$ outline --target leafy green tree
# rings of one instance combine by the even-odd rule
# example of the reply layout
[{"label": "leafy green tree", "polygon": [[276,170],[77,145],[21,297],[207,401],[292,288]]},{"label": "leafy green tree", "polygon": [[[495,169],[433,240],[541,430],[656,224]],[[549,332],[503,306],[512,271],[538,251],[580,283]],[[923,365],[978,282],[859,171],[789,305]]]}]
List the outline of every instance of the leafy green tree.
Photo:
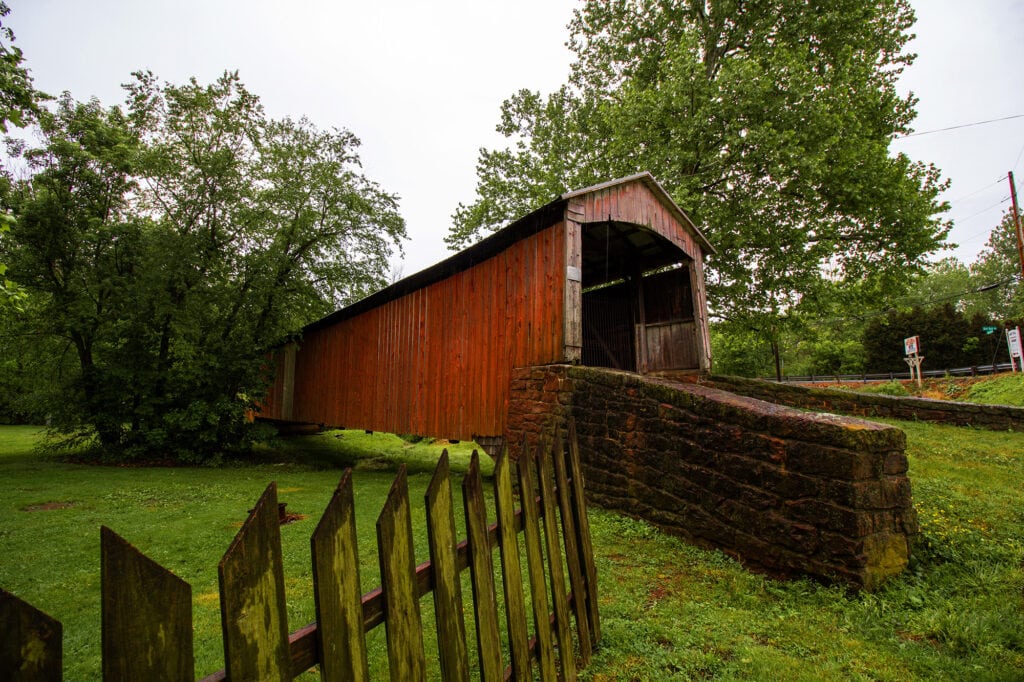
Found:
[{"label": "leafy green tree", "polygon": [[[34,319],[39,333],[64,339],[79,368],[68,388],[84,418],[107,444],[117,442],[119,415],[108,415],[107,403],[117,398],[108,394],[118,391],[102,370],[105,362],[97,355],[119,341],[118,320],[131,302],[125,300],[135,273],[133,268],[140,237],[139,226],[127,220],[127,197],[136,185],[130,174],[130,149],[134,142],[118,109],[105,110],[97,101],[79,105],[66,96],[59,101],[56,112],[40,114],[39,128],[47,146],[24,153],[33,178],[17,184],[9,200],[17,219],[4,243],[11,274],[19,286],[37,295]],[[60,408],[57,395],[53,407]]]},{"label": "leafy green tree", "polygon": [[767,376],[773,369],[773,361],[772,350],[764,338],[744,328],[737,329],[731,328],[728,322],[718,322],[710,324],[710,334],[715,374],[751,377]]},{"label": "leafy green tree", "polygon": [[22,51],[13,44],[15,38],[12,29],[4,23],[4,18],[9,15],[10,9],[6,2],[0,0],[0,132],[8,133],[8,124],[19,128],[28,125],[39,111],[38,104],[39,100],[46,97],[35,89],[27,69],[23,64],[24,58]]},{"label": "leafy green tree", "polygon": [[[24,58],[21,49],[13,45],[14,37],[13,30],[2,21],[10,12],[7,3],[0,0],[0,132],[7,133],[9,124],[20,128],[30,123],[38,112],[38,100],[46,98],[33,87],[31,78],[23,64]],[[0,261],[0,308],[21,306],[26,294],[6,277],[7,266]],[[0,165],[0,194],[10,187],[10,177],[6,168]],[[14,222],[14,217],[0,213],[0,235],[8,231]]]},{"label": "leafy green tree", "polygon": [[973,297],[972,311],[1000,320],[1017,319],[1024,318],[1024,281],[1021,277],[1021,268],[1017,246],[1017,240],[1012,212],[1007,212],[998,225],[991,233],[985,247],[970,268],[971,274],[978,287],[992,287]]},{"label": "leafy green tree", "polygon": [[161,85],[150,73],[139,73],[129,86],[127,110],[77,103],[65,96],[41,124],[44,145],[25,154],[35,174],[16,188],[10,204],[19,220],[4,244],[16,280],[42,299],[36,324],[51,336],[65,339],[79,360],[52,409],[59,426],[73,434],[98,437],[103,446],[124,456],[146,455],[205,461],[231,447],[243,447],[256,435],[246,416],[262,396],[268,377],[267,351],[287,338],[304,323],[385,284],[388,257],[406,233],[395,199],[359,172],[358,141],[348,130],[321,131],[306,120],[271,120],[235,74],[227,73],[212,84]]},{"label": "leafy green tree", "polygon": [[907,0],[772,1],[698,0],[665,2],[590,0],[574,13],[569,44],[576,56],[569,83],[548,97],[522,90],[504,103],[498,130],[511,140],[510,148],[480,151],[476,201],[458,207],[447,243],[460,247],[569,188],[649,169],[704,228],[718,251],[708,269],[711,314],[760,334],[770,345],[794,317],[789,313],[825,281],[886,293],[920,268],[926,255],[938,250],[949,226],[934,217],[944,209],[936,198],[944,186],[937,169],[888,152],[892,136],[909,131],[915,114],[913,96],[899,96],[895,81],[912,58],[905,50],[914,17]]},{"label": "leafy green tree", "polygon": [[67,344],[51,334],[43,333],[38,326],[39,317],[34,307],[39,304],[39,299],[26,297],[18,308],[0,313],[0,424],[43,424],[52,414],[51,399],[61,394],[56,378],[60,376],[62,367],[75,371],[74,358],[66,354]]},{"label": "leafy green tree", "polygon": [[821,375],[840,375],[860,373],[864,368],[863,349],[860,339],[824,337],[810,344],[809,373]]},{"label": "leafy green tree", "polygon": [[923,272],[915,276],[908,284],[906,292],[890,301],[905,307],[919,306],[926,308],[947,303],[954,305],[958,310],[965,312],[970,304],[970,296],[973,289],[977,286],[969,268],[954,257],[948,257],[927,265]]}]

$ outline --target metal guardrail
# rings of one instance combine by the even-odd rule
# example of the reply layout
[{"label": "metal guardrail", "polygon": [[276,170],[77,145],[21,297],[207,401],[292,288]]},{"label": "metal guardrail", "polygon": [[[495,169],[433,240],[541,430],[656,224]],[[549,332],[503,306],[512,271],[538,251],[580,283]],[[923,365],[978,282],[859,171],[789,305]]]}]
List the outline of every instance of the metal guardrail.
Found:
[{"label": "metal guardrail", "polygon": [[[911,380],[910,371],[906,372],[870,373],[836,375],[825,374],[821,375],[791,376],[783,376],[781,383],[859,382],[863,383],[902,380]],[[1009,371],[1013,368],[1010,363],[994,364],[936,370],[928,370],[922,371],[922,376],[926,378],[940,378],[950,376],[976,376]],[[761,377],[762,380],[777,381],[776,377]]]}]

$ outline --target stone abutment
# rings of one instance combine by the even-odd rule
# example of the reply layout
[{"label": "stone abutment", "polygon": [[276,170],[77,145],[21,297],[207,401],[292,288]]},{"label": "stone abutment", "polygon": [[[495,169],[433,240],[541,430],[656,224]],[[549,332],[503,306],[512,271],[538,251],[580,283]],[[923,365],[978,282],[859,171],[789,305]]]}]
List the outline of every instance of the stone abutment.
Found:
[{"label": "stone abutment", "polygon": [[515,455],[524,438],[531,443],[574,417],[583,459],[588,495],[598,505],[639,517],[699,545],[721,548],[752,567],[782,576],[804,575],[870,589],[906,568],[910,552],[910,539],[918,530],[907,472],[904,433],[899,429],[854,418],[801,411],[693,383],[681,383],[627,373],[565,365],[517,369],[512,379],[505,439]]}]

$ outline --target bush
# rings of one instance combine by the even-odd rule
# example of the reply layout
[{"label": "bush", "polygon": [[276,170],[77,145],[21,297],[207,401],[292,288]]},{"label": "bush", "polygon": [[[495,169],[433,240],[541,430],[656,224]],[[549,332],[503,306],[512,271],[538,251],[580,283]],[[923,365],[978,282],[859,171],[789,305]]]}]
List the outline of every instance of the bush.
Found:
[{"label": "bush", "polygon": [[903,384],[897,381],[889,381],[889,382],[865,386],[861,391],[862,392],[892,396],[906,396],[911,394]]}]

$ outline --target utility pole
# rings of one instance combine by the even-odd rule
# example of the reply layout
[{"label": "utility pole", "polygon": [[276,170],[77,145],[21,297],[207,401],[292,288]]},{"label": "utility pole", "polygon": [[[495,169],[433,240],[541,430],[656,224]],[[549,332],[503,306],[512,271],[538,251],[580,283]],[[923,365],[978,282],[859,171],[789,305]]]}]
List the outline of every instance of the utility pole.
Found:
[{"label": "utility pole", "polygon": [[1017,244],[1021,270],[1021,275],[1024,279],[1024,232],[1022,229],[1014,180],[1013,171],[1009,171],[1008,174],[1012,203],[1013,217],[1015,233],[1017,238]]}]

